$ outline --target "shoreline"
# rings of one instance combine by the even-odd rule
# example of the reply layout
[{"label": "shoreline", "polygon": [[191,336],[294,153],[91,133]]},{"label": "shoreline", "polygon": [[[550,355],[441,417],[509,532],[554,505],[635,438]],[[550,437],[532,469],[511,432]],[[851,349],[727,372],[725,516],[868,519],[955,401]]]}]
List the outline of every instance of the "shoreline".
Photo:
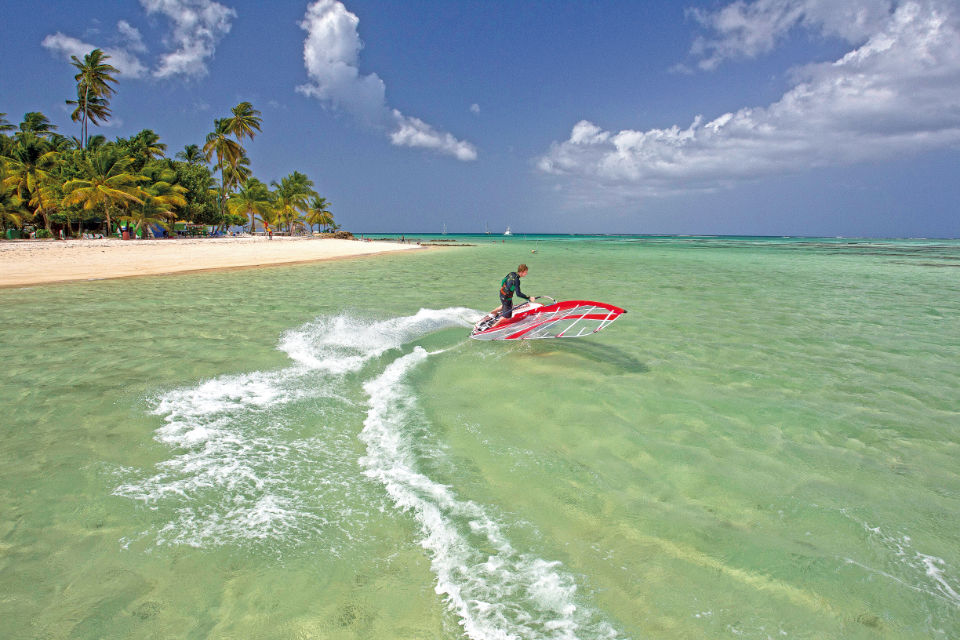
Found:
[{"label": "shoreline", "polygon": [[425,249],[425,246],[383,241],[366,241],[326,238],[276,236],[272,239],[254,236],[216,238],[121,240],[112,238],[0,242],[0,289],[52,284],[147,276],[289,265]]}]

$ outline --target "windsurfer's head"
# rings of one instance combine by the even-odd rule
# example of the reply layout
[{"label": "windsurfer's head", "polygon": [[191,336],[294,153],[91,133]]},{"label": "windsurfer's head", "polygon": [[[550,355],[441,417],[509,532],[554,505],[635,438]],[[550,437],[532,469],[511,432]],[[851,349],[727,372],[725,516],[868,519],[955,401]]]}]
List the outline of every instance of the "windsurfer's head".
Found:
[{"label": "windsurfer's head", "polygon": [[517,273],[520,277],[525,276],[528,272],[528,268],[526,264],[521,263],[518,267],[517,269]]}]

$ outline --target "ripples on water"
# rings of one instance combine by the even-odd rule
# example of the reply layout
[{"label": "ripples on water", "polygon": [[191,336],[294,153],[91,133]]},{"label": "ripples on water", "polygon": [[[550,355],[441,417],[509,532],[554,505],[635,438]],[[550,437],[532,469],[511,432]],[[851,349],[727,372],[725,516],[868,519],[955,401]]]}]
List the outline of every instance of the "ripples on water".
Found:
[{"label": "ripples on water", "polygon": [[[34,349],[46,366],[39,368],[19,349],[2,352],[12,379],[3,400],[19,406],[2,460],[9,482],[0,502],[0,587],[31,606],[0,609],[23,625],[39,619],[49,635],[127,635],[148,635],[381,636],[395,624],[414,625],[394,637],[546,638],[683,637],[954,637],[960,634],[960,483],[956,463],[960,448],[960,285],[948,267],[960,265],[960,243],[945,241],[616,237],[602,239],[535,236],[458,251],[368,261],[357,273],[346,263],[258,272],[51,288],[30,303],[48,339]],[[523,289],[538,294],[596,297],[631,311],[604,335],[580,341],[477,345],[464,337],[472,321],[490,305],[490,270],[504,271],[522,260],[532,265]],[[263,328],[272,313],[302,315],[316,303],[332,310],[277,327],[280,366],[249,365],[245,352],[182,349],[183,340],[150,339],[197,325],[206,341],[218,339],[226,300],[233,323]],[[445,303],[421,311],[423,274],[442,274],[458,286],[428,293]],[[0,309],[16,342],[22,301],[6,291]],[[331,281],[379,304],[348,309]],[[396,610],[406,602],[440,602],[446,615],[438,624],[429,609]],[[214,375],[194,375],[192,358],[212,358]],[[148,390],[144,399],[116,391],[133,382]],[[38,391],[57,384],[63,397],[48,401]],[[56,614],[63,597],[79,615]],[[95,348],[96,339],[126,355]]]}]

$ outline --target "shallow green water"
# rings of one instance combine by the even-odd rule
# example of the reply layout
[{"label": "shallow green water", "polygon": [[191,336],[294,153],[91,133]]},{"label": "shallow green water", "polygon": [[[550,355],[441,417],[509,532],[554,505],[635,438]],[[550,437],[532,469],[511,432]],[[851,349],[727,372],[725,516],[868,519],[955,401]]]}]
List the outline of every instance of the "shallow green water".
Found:
[{"label": "shallow green water", "polygon": [[[960,247],[957,241],[876,241],[725,238],[456,237],[477,246],[291,267],[0,290],[2,446],[0,450],[0,611],[5,637],[422,638],[951,638],[960,635]],[[594,298],[626,307],[630,313],[591,339],[479,344],[465,338],[470,323],[495,304],[499,278],[522,260],[531,266],[523,290],[564,299]]]}]

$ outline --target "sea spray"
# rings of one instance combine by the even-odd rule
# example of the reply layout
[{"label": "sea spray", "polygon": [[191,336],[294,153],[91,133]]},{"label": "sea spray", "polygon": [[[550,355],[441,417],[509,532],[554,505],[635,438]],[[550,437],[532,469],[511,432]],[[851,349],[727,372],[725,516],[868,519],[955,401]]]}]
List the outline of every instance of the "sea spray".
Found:
[{"label": "sea spray", "polygon": [[[168,391],[155,400],[153,412],[165,421],[154,437],[179,453],[157,465],[154,475],[118,486],[114,494],[142,501],[151,508],[174,513],[154,531],[157,544],[185,544],[200,547],[261,544],[288,547],[312,541],[341,548],[363,526],[356,521],[358,501],[373,502],[356,473],[355,463],[342,455],[351,448],[344,430],[336,430],[321,420],[312,434],[298,433],[297,425],[287,424],[290,404],[299,402],[313,409],[357,416],[358,425],[364,410],[350,401],[349,381],[371,361],[446,327],[468,327],[478,314],[468,309],[419,310],[415,315],[371,322],[346,315],[323,317],[282,335],[279,346],[295,364],[281,370],[222,376],[190,388]],[[359,437],[367,452],[360,460],[365,476],[379,482],[397,507],[413,512],[422,532],[421,546],[429,552],[438,594],[443,595],[469,637],[476,639],[615,638],[615,629],[579,601],[575,579],[557,563],[514,549],[499,523],[478,503],[458,498],[454,491],[419,472],[417,450],[430,444],[412,441],[418,398],[405,384],[406,373],[430,356],[424,348],[418,346],[389,362],[382,370],[375,366],[363,385],[369,404]]]},{"label": "sea spray", "polygon": [[360,459],[368,476],[381,482],[398,507],[413,512],[424,534],[420,545],[431,554],[431,567],[437,578],[436,592],[443,595],[469,637],[475,640],[555,638],[559,639],[614,638],[618,635],[611,625],[577,601],[575,579],[560,568],[560,563],[542,559],[514,548],[504,535],[501,526],[476,502],[459,499],[449,487],[436,483],[418,470],[417,460],[408,433],[415,415],[416,398],[404,382],[407,373],[430,356],[426,350],[417,346],[412,352],[396,359],[377,377],[364,385],[370,406],[360,438],[367,446],[367,455]]},{"label": "sea spray", "polygon": [[436,310],[422,309],[414,315],[383,320],[358,318],[347,313],[320,318],[283,334],[277,347],[291,358],[292,365],[281,369],[220,376],[191,387],[170,390],[151,400],[153,414],[163,417],[164,424],[153,434],[156,441],[171,448],[173,455],[157,464],[153,474],[144,477],[133,472],[112,493],[138,501],[158,513],[158,523],[139,537],[154,537],[157,544],[183,544],[202,548],[223,545],[270,544],[279,551],[322,538],[329,549],[338,549],[358,534],[356,505],[372,502],[365,483],[358,481],[354,455],[343,455],[355,449],[355,431],[343,426],[360,423],[363,411],[352,402],[349,376],[361,371],[372,360],[417,338],[450,326],[468,327],[478,313],[461,307]]}]

